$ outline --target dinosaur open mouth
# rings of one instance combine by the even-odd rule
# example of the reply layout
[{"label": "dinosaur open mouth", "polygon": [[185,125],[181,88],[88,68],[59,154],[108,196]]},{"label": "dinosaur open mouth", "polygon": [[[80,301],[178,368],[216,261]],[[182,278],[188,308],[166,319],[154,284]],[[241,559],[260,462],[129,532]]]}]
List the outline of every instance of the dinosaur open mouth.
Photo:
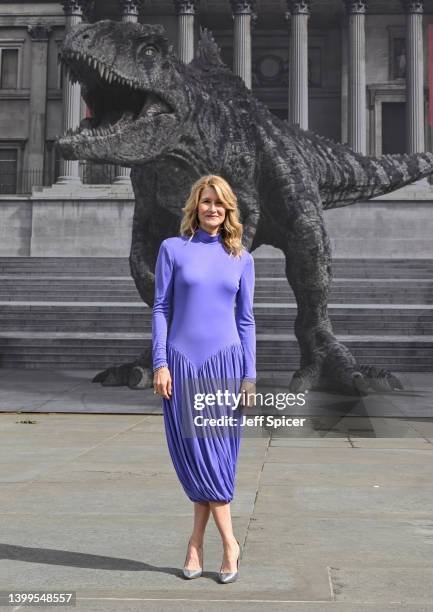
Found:
[{"label": "dinosaur open mouth", "polygon": [[81,82],[81,94],[88,108],[91,115],[82,120],[78,128],[68,131],[67,136],[84,135],[88,137],[95,136],[106,136],[124,129],[126,125],[141,119],[153,119],[156,115],[167,114],[174,114],[173,108],[161,97],[154,92],[142,89],[138,80],[123,77],[100,62],[96,59],[81,53],[64,51],[61,58],[66,68],[67,74],[72,82]]}]

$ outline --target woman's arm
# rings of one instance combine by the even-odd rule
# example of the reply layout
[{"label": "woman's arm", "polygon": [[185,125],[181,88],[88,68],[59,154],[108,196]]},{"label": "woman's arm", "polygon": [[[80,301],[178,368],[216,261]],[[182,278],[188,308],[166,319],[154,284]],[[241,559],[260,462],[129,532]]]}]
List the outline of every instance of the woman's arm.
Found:
[{"label": "woman's arm", "polygon": [[165,240],[161,243],[155,267],[155,295],[152,316],[152,344],[153,370],[165,365],[168,366],[166,345],[168,329],[171,314],[173,293],[174,268],[172,258]]},{"label": "woman's arm", "polygon": [[244,379],[252,382],[256,382],[256,331],[253,310],[255,279],[255,271],[254,260],[250,253],[246,252],[247,260],[241,275],[239,288],[236,297],[236,323],[239,335],[244,351]]}]

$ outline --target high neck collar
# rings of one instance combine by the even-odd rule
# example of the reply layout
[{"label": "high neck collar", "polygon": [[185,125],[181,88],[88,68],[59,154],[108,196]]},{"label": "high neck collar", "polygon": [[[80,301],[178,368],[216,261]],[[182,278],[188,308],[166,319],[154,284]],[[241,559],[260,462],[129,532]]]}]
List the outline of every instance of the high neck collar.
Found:
[{"label": "high neck collar", "polygon": [[212,235],[205,230],[199,226],[195,231],[195,235],[200,241],[208,243],[214,243],[221,242],[222,238],[221,239],[221,234],[220,232],[216,233],[218,234]]}]

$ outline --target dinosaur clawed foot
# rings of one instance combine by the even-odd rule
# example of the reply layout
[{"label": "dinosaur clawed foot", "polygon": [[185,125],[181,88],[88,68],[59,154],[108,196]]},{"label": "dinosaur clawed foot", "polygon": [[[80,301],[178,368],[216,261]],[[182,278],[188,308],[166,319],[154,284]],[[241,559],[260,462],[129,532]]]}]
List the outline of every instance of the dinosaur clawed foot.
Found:
[{"label": "dinosaur clawed foot", "polygon": [[381,369],[374,366],[362,365],[359,368],[361,372],[368,381],[371,388],[377,392],[386,392],[404,390],[404,387],[402,383],[396,375],[385,369]]},{"label": "dinosaur clawed foot", "polygon": [[98,382],[105,386],[127,386],[132,389],[144,389],[153,387],[153,371],[149,364],[149,355],[145,354],[133,362],[122,364],[118,366],[112,366],[98,373],[92,380],[92,382]]},{"label": "dinosaur clawed foot", "polygon": [[367,365],[359,365],[347,347],[334,338],[330,341],[328,336],[326,342],[316,348],[314,362],[302,367],[295,372],[289,385],[289,391],[294,392],[303,392],[307,390],[323,390],[336,392],[349,395],[364,396],[368,395],[369,391],[380,392],[389,392],[403,390],[403,384],[396,376],[386,369],[381,369]]}]

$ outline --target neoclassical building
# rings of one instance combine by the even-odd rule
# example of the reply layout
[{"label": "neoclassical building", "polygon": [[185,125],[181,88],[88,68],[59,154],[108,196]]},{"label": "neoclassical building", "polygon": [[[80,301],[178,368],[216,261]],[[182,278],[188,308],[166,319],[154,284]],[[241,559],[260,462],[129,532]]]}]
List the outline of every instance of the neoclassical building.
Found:
[{"label": "neoclassical building", "polygon": [[73,182],[122,184],[128,181],[128,170],[58,160],[53,143],[65,127],[73,127],[85,113],[78,86],[65,79],[58,61],[59,52],[66,29],[83,20],[93,21],[105,18],[164,24],[170,40],[184,61],[191,61],[201,25],[211,29],[221,49],[223,59],[276,114],[338,141],[348,142],[355,150],[374,155],[397,152],[432,150],[432,136],[428,120],[428,25],[433,22],[433,0],[73,0],[11,3],[1,0],[0,5],[0,189],[2,193],[28,193],[36,186]]},{"label": "neoclassical building", "polygon": [[[202,26],[212,31],[223,59],[276,115],[338,141],[349,143],[355,150],[373,155],[431,150],[433,141],[429,119],[429,37],[432,42],[433,0],[105,0],[21,1],[13,3],[0,0],[0,272],[2,279],[0,305],[0,367],[25,368],[103,368],[132,361],[151,343],[150,311],[138,294],[128,266],[135,202],[127,168],[58,159],[54,145],[57,135],[75,126],[87,115],[78,84],[69,81],[58,60],[65,33],[75,22],[109,19],[164,24],[169,40],[185,63],[191,60]],[[331,244],[334,277],[329,306],[337,333],[361,362],[401,372],[432,371],[431,272],[433,265],[433,186],[426,180],[374,199],[324,212],[324,220]],[[257,290],[256,294],[258,370],[269,384],[287,383],[287,373],[298,367],[297,346],[291,323],[296,303],[286,281],[284,253],[267,243],[252,252],[257,264]],[[43,401],[44,409],[57,403]]]}]

